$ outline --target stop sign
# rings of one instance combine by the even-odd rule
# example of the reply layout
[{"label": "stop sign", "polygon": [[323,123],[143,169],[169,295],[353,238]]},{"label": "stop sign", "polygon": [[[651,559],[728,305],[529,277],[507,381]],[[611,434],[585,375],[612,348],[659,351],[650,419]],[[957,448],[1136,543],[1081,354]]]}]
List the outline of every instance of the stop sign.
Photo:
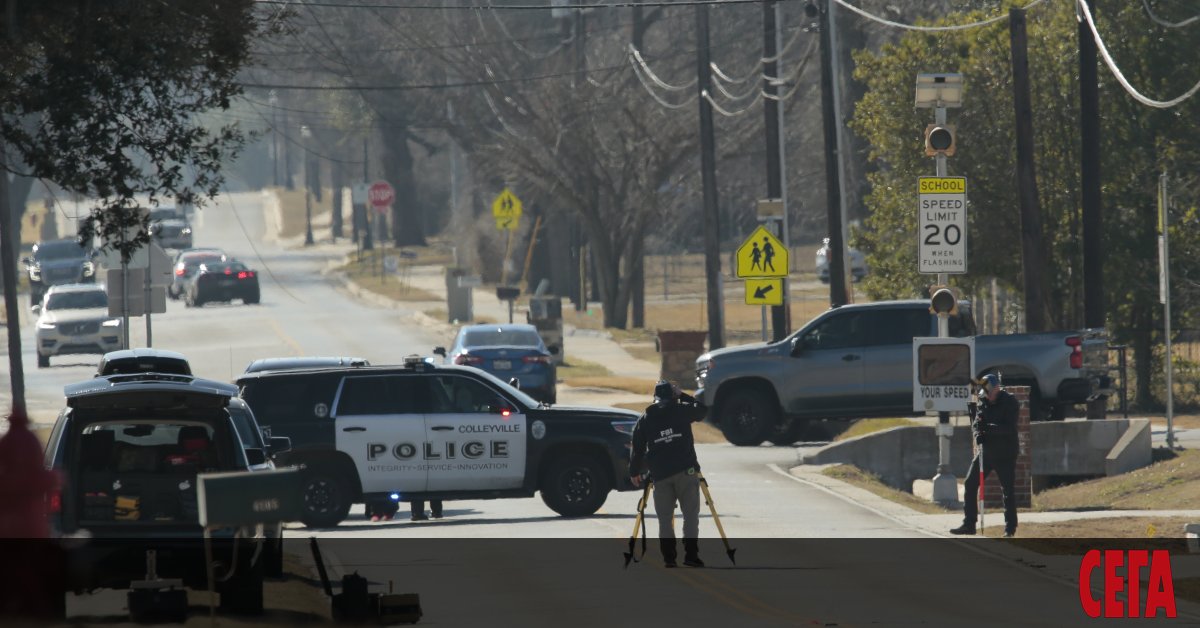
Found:
[{"label": "stop sign", "polygon": [[377,212],[381,213],[385,212],[387,208],[391,206],[394,200],[394,190],[390,184],[385,181],[376,181],[370,187],[368,191],[368,201],[371,206],[375,208]]}]

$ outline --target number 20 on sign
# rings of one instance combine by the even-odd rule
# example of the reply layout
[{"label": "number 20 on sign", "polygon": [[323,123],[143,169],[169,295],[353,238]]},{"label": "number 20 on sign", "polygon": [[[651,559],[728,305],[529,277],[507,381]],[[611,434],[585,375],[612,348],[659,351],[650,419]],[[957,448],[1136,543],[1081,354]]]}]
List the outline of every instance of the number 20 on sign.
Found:
[{"label": "number 20 on sign", "polygon": [[919,177],[918,231],[919,245],[919,272],[923,274],[965,274],[967,270],[967,224],[966,177]]}]

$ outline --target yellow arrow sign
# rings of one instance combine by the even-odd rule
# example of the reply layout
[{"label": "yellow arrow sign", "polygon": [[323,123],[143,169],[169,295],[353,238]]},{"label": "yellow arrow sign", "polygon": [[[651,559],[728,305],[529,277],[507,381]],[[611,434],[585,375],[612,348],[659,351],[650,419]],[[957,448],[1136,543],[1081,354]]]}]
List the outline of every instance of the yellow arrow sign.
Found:
[{"label": "yellow arrow sign", "polygon": [[492,207],[494,217],[498,220],[505,218],[519,219],[522,214],[523,208],[520,199],[506,187],[501,193],[497,195],[493,202]]},{"label": "yellow arrow sign", "polygon": [[745,279],[745,303],[749,305],[755,305],[772,306],[783,305],[783,280],[779,278],[770,278],[766,279]]},{"label": "yellow arrow sign", "polygon": [[789,271],[789,257],[787,249],[780,240],[764,227],[760,225],[743,243],[736,251],[736,276],[740,278],[782,278],[787,276]]},{"label": "yellow arrow sign", "polygon": [[518,229],[520,221],[518,217],[496,217],[496,228],[501,231],[515,231]]}]

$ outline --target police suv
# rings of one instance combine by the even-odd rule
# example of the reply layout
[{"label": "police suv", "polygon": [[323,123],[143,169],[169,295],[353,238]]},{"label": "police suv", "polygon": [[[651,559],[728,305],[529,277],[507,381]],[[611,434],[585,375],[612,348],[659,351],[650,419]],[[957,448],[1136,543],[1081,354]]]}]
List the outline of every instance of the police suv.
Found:
[{"label": "police suv", "polygon": [[548,407],[486,372],[470,367],[435,365],[426,358],[411,356],[400,366],[347,366],[246,373],[237,382],[242,395],[264,427],[291,439],[292,451],[279,457],[282,464],[304,465],[304,522],[311,527],[332,527],[346,518],[352,503],[368,503],[375,512],[413,499],[485,499],[533,496],[537,491],[552,510],[567,517],[592,515],[602,506],[610,490],[633,490],[628,479],[630,440],[637,413],[619,409]]}]

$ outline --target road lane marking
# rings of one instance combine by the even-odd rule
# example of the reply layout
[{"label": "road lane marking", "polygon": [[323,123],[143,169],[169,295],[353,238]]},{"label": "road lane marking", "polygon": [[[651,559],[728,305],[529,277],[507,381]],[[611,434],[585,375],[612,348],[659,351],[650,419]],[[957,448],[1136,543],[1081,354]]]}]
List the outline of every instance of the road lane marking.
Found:
[{"label": "road lane marking", "polygon": [[268,324],[280,339],[289,346],[295,356],[299,356],[304,355],[303,351],[299,343],[286,333],[274,318],[268,317],[267,320]]}]

